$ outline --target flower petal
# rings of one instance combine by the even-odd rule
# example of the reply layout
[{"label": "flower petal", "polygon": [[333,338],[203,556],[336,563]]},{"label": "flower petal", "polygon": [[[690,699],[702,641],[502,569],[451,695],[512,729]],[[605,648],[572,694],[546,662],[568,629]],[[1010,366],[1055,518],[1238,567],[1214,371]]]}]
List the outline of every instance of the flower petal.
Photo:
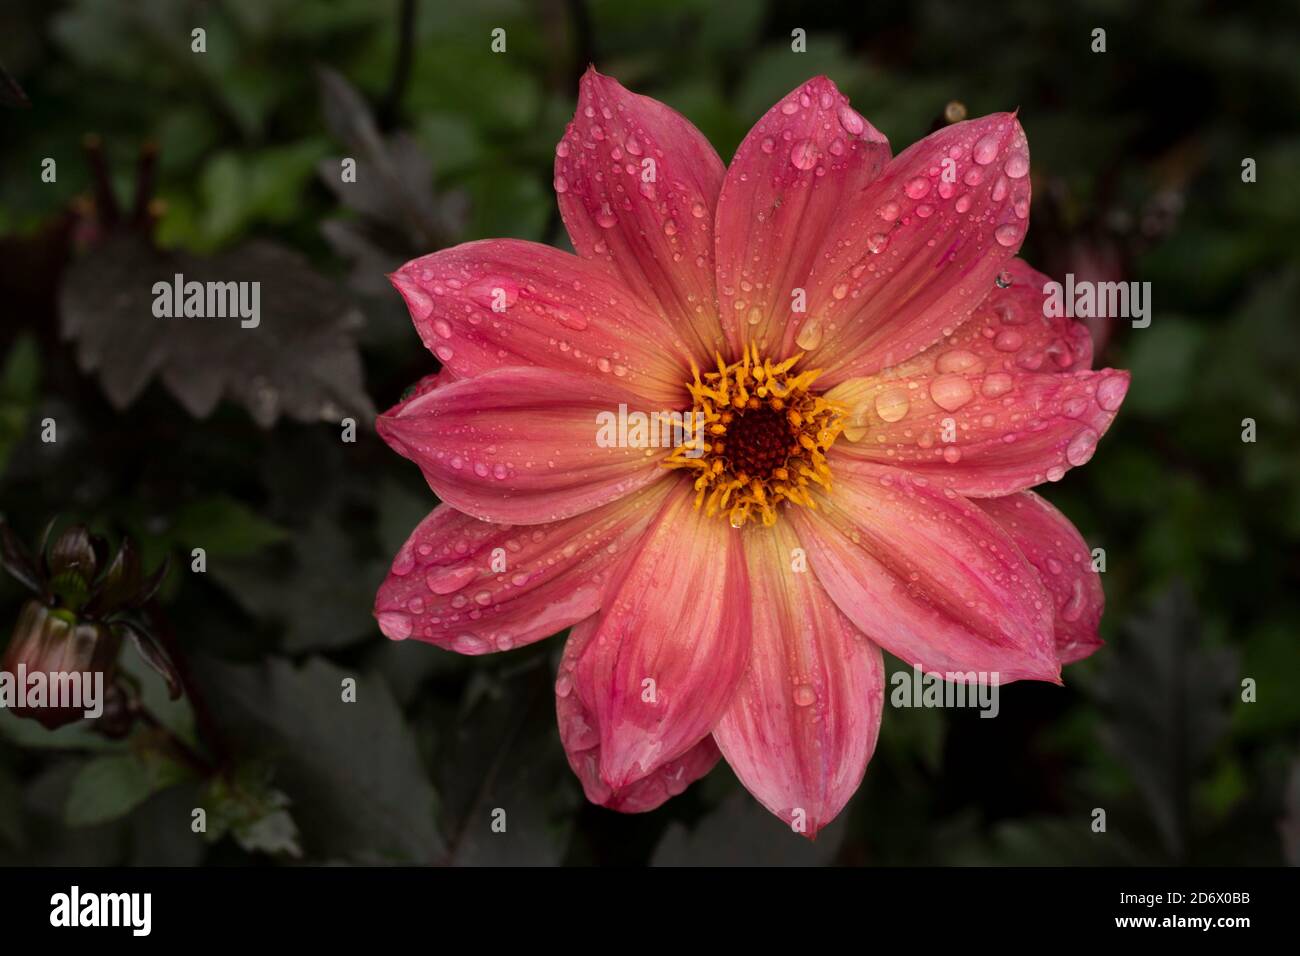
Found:
[{"label": "flower petal", "polygon": [[[785,96],[756,124],[739,147],[727,172],[718,204],[717,229],[717,284],[720,315],[733,355],[752,341],[765,350],[779,346],[790,322],[794,289],[808,286],[836,222],[854,208],[862,191],[878,177],[891,156],[887,139],[851,107],[848,100],[828,78],[819,75]],[[818,314],[810,308],[807,318],[810,323]]]},{"label": "flower petal", "polygon": [[464,654],[479,654],[515,648],[557,633],[599,610],[603,579],[618,556],[635,543],[659,508],[672,483],[662,482],[580,515],[549,524],[524,527],[480,521],[446,504],[439,505],[416,527],[393,561],[390,572],[376,594],[374,612],[382,631],[392,639],[413,638]]},{"label": "flower petal", "polygon": [[668,321],[645,306],[620,282],[597,265],[548,246],[520,240],[501,239],[467,243],[407,262],[389,278],[404,298],[423,344],[460,377],[470,377],[505,366],[538,366],[600,376],[636,392],[662,408],[681,405],[690,349]]},{"label": "flower petal", "polygon": [[615,80],[589,68],[581,80],[577,111],[556,149],[555,184],[560,210],[575,249],[582,257],[601,264],[697,344],[696,360],[708,362],[721,340],[716,314],[713,272],[713,217],[724,172],[722,161],[704,136],[684,117],[655,99],[630,93]]},{"label": "flower petal", "polygon": [[1091,369],[1094,347],[1086,325],[1069,317],[1045,315],[1045,286],[1051,279],[1019,258],[1009,261],[984,300],[955,332],[927,350],[934,356],[953,349],[959,352],[948,359],[950,366],[970,361],[959,353],[969,352],[977,356],[983,371],[1061,372]]},{"label": "flower petal", "polygon": [[622,789],[686,753],[711,731],[731,700],[749,653],[750,595],[740,538],[726,522],[694,508],[690,482],[679,481],[636,550],[610,576],[595,634],[573,663],[574,689],[600,737],[599,776],[614,790]]},{"label": "flower petal", "polygon": [[850,407],[844,438],[831,448],[831,461],[860,460],[893,465],[927,477],[959,494],[981,497],[1005,495],[1063,477],[1069,468],[1087,463],[1116,414],[1128,388],[1129,372],[1109,369],[1055,374],[1008,371],[974,351],[943,345],[881,375],[852,380],[830,391],[829,397]]},{"label": "flower petal", "polygon": [[1019,679],[1059,680],[1059,667],[1053,642],[1051,602],[1037,574],[1007,534],[990,517],[966,500],[902,470],[844,461],[834,468],[835,485],[819,512],[787,509],[820,583],[843,612],[870,639],[902,660],[927,672],[985,672],[991,681],[1004,683]]},{"label": "flower petal", "polygon": [[586,796],[591,802],[625,813],[645,812],[654,809],[709,772],[721,757],[712,736],[706,736],[681,756],[660,765],[652,773],[618,789],[611,788],[600,775],[600,738],[593,725],[592,715],[574,691],[574,664],[587,647],[599,624],[598,617],[594,616],[574,626],[567,641],[556,684],[557,719],[563,744],[571,767],[582,783]]},{"label": "flower petal", "polygon": [[524,524],[541,524],[570,517],[614,500],[665,476],[661,456],[644,447],[603,447],[597,442],[601,414],[617,414],[621,403],[636,411],[642,401],[630,392],[594,378],[535,367],[502,368],[425,392],[396,405],[377,419],[377,431],[396,451],[418,463],[437,496],[465,513],[484,520]]},{"label": "flower petal", "polygon": [[[994,281],[1020,247],[1027,225],[1030,191],[1026,137],[1014,115],[1004,113],[956,124],[933,133],[894,158],[875,182],[844,207],[832,231],[816,240],[819,252],[804,283],[808,293],[808,318],[786,328],[784,353],[804,348],[810,365],[826,369],[822,381],[828,386],[856,376],[872,374],[915,355],[961,325],[994,286]],[[816,335],[807,330],[817,321]]]},{"label": "flower petal", "polygon": [[1004,529],[1035,568],[1052,599],[1056,649],[1062,664],[1069,664],[1087,657],[1103,644],[1097,632],[1104,608],[1104,594],[1099,573],[1094,569],[1090,549],[1070,520],[1038,494],[1026,491],[1011,496],[978,500],[976,504]]},{"label": "flower petal", "polygon": [[722,754],[745,786],[766,808],[810,839],[842,810],[859,785],[876,743],[883,707],[885,676],[881,652],[838,609],[811,573],[792,570],[800,541],[787,521],[744,535],[746,561],[754,594],[752,650],[744,678],[714,733]]}]

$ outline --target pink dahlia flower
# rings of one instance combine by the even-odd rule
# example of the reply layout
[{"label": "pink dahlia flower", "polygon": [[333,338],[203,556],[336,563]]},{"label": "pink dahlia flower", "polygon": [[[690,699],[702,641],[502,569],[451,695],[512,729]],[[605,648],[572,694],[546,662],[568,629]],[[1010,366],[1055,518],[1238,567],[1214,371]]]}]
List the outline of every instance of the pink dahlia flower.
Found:
[{"label": "pink dahlia flower", "polygon": [[[1086,462],[1125,397],[1127,372],[1092,369],[1089,334],[1074,320],[1044,317],[1044,276],[1015,257],[1026,231],[1031,194],[1026,137],[1014,114],[1002,113],[945,127],[898,155],[826,77],[809,80],[776,104],[747,135],[729,167],[682,115],[591,70],[583,77],[576,114],[556,148],[554,187],[576,255],[517,239],[473,242],[414,260],[390,276],[441,368],[377,421],[384,440],[418,465],[441,501],[400,549],[374,607],[382,632],[472,655],[511,649],[571,627],[556,684],[558,727],[570,763],[592,801],[624,812],[649,811],[709,771],[721,755],[762,805],[810,837],[838,814],[859,785],[877,739],[886,685],[880,648],[925,671],[1059,682],[1060,667],[1094,651],[1104,596],[1083,538],[1056,509],[1028,489]],[[623,405],[632,412],[695,412],[706,424],[687,444],[671,448],[597,442],[599,420]]]}]

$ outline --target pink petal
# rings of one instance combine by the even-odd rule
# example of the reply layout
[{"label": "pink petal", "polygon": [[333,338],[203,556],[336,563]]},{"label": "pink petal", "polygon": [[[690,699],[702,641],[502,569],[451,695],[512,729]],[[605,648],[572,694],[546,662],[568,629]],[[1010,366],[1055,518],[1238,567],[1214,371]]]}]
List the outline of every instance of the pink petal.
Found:
[{"label": "pink petal", "polygon": [[837,608],[809,570],[794,571],[793,557],[800,543],[788,521],[743,537],[754,597],[752,651],[743,681],[713,734],[725,758],[747,789],[768,809],[809,839],[838,815],[858,787],[876,743],[883,706],[885,676],[881,652]]},{"label": "pink petal", "polygon": [[634,544],[656,513],[672,483],[662,482],[580,515],[549,524],[523,527],[485,522],[464,514],[447,504],[440,504],[417,526],[397,554],[375,600],[374,612],[382,631],[392,639],[413,638],[464,654],[479,654],[515,648],[549,636],[598,611],[603,579],[618,556]]},{"label": "pink petal", "polygon": [[[1000,371],[1060,372],[1091,369],[1094,347],[1086,325],[1069,317],[1046,317],[1044,285],[1052,279],[1017,258],[1009,262],[985,299],[955,332],[927,350],[933,357],[951,350],[974,353],[984,373]],[[949,365],[969,362],[959,354],[949,357]],[[1006,288],[1000,287],[999,282],[1010,282]]]},{"label": "pink petal", "polygon": [[1114,370],[1038,373],[1010,370],[972,350],[942,346],[882,375],[845,383],[830,393],[831,398],[850,406],[848,430],[830,451],[832,461],[869,461],[905,468],[959,494],[981,497],[1007,495],[1047,481],[1057,481],[1071,468],[1087,463],[1115,416],[1128,387],[1129,372]]},{"label": "pink petal", "polygon": [[600,737],[599,776],[617,791],[685,754],[712,730],[734,694],[749,652],[750,594],[740,536],[724,521],[695,509],[690,482],[679,481],[635,552],[610,577],[595,634],[572,663],[574,689]]},{"label": "pink petal", "polygon": [[684,117],[656,100],[631,93],[614,80],[590,68],[582,78],[576,113],[556,149],[555,183],[561,214],[578,255],[604,266],[649,305],[667,317],[697,344],[696,359],[705,364],[722,341],[716,317],[713,275],[713,218],[724,171],[721,161],[705,137]]},{"label": "pink petal", "polygon": [[982,672],[1003,683],[1019,679],[1059,680],[1059,666],[1053,641],[1051,601],[1036,572],[1009,537],[988,515],[962,497],[940,489],[923,477],[863,463],[841,463],[833,468],[835,485],[819,513],[793,507],[787,510],[818,579],[845,615],[874,642],[901,659],[928,672],[953,673]]},{"label": "pink petal", "polygon": [[621,403],[633,411],[644,408],[641,398],[594,377],[532,367],[514,367],[495,370],[414,396],[378,417],[377,432],[397,451],[418,464],[438,497],[465,513],[484,520],[538,525],[574,516],[621,497],[668,474],[661,466],[662,456],[642,447],[600,447],[597,443],[599,413],[617,413]]},{"label": "pink petal", "polygon": [[1104,607],[1104,595],[1099,573],[1093,569],[1091,552],[1081,535],[1065,516],[1039,495],[1026,491],[1011,496],[978,500],[976,504],[1004,529],[1037,571],[1052,599],[1056,649],[1062,664],[1069,664],[1087,657],[1103,644],[1097,632]]},{"label": "pink petal", "polygon": [[594,726],[592,714],[573,690],[575,663],[586,649],[598,625],[598,618],[594,616],[574,626],[567,641],[556,684],[557,717],[561,738],[571,767],[582,783],[586,796],[591,802],[625,813],[645,812],[654,809],[709,772],[721,757],[712,736],[706,736],[681,756],[660,765],[651,773],[619,789],[612,788],[600,775],[600,738]]},{"label": "pink petal", "polygon": [[[833,247],[826,245],[836,222],[856,208],[863,190],[877,178],[891,156],[887,139],[849,106],[849,100],[824,75],[806,82],[776,104],[750,131],[729,166],[718,204],[717,235],[718,254],[717,275],[719,310],[733,355],[749,342],[757,342],[765,349],[778,347],[791,320],[792,289],[806,287],[820,260]],[[808,314],[795,317],[812,322],[820,314],[811,301]]]},{"label": "pink petal", "polygon": [[1003,113],[952,125],[932,134],[894,158],[875,182],[843,209],[831,233],[806,239],[818,244],[819,255],[803,283],[808,289],[808,320],[818,320],[821,331],[814,337],[794,323],[786,331],[786,353],[798,348],[809,351],[808,364],[826,369],[823,381],[828,386],[848,378],[875,373],[912,356],[958,328],[994,286],[994,281],[1019,249],[1026,229],[1030,191],[1027,140],[1015,116]]},{"label": "pink petal", "polygon": [[633,390],[657,406],[671,409],[681,403],[689,367],[689,347],[668,321],[642,304],[628,288],[597,265],[550,247],[526,241],[505,239],[467,243],[410,261],[389,277],[403,296],[424,345],[459,376],[467,377],[505,366],[537,366],[594,375]]}]

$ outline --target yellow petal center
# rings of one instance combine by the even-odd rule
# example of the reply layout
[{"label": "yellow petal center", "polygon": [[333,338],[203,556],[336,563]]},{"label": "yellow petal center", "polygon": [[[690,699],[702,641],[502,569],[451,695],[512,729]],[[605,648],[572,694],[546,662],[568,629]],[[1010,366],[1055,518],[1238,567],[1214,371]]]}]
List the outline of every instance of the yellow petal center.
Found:
[{"label": "yellow petal center", "polygon": [[692,364],[693,381],[687,384],[697,422],[703,422],[703,428],[678,447],[664,460],[665,467],[695,470],[696,508],[704,508],[708,515],[726,515],[732,527],[739,528],[755,518],[767,527],[775,524],[782,501],[812,508],[817,506],[810,493],[814,484],[829,490],[832,476],[825,455],[843,429],[844,406],[810,390],[821,369],[794,372],[803,352],[774,365],[751,344],[739,361],[727,364],[717,355],[717,371],[701,372]]}]

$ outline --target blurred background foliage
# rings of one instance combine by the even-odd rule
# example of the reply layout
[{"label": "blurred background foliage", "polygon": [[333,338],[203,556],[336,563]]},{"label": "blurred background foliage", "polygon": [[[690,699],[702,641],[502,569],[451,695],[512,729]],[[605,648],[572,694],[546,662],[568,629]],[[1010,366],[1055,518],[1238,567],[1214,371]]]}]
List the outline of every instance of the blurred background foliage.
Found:
[{"label": "blurred background foliage", "polygon": [[[52,733],[0,711],[0,863],[232,863],[305,860],[485,863],[1277,864],[1300,857],[1300,403],[1300,338],[1294,327],[1300,288],[1300,7],[1265,3],[1083,2],[735,3],[710,0],[486,0],[472,4],[386,0],[9,0],[0,11],[0,62],[32,103],[0,114],[0,510],[29,542],[54,514],[139,541],[149,566],[174,558],[162,600],[206,704],[168,701],[160,679],[127,653],[124,662],[165,731],[223,760],[219,776],[162,761],[147,729],[115,742],[73,726]],[[1000,716],[889,708],[866,783],[840,820],[809,845],[746,797],[725,766],[656,813],[628,818],[585,804],[554,729],[552,685],[559,640],[484,660],[382,639],[368,611],[390,557],[435,501],[416,471],[374,437],[370,416],[435,367],[382,275],[407,258],[461,241],[507,235],[567,246],[551,190],[553,153],[587,62],[684,112],[728,158],[749,127],[778,97],[813,74],[828,73],[899,150],[936,127],[951,99],[975,115],[1018,107],[1033,150],[1034,203],[1025,257],[1051,274],[1151,281],[1155,314],[1149,329],[1097,326],[1098,364],[1132,369],[1130,398],[1092,463],[1045,492],[1107,556],[1105,648],[1055,686],[1016,684],[1003,690]],[[218,271],[236,261],[293,293],[270,307],[279,342],[161,343],[125,285],[135,269],[165,276],[172,260]],[[8,577],[0,581],[0,622],[14,621],[23,595]],[[337,188],[337,156],[359,158],[358,189]],[[338,440],[343,411],[362,420],[356,444]],[[193,806],[210,808],[207,840],[190,833]],[[490,833],[490,808],[508,808],[508,834]],[[189,572],[190,548],[207,549],[207,574]],[[358,703],[340,705],[338,686],[357,677]],[[206,29],[207,53],[190,53],[190,30]],[[38,440],[43,418],[57,420],[57,443]],[[807,53],[791,53],[791,29],[807,30]],[[1093,808],[1107,809],[1107,833],[1090,831]],[[507,53],[490,52],[494,27],[507,30]],[[40,181],[43,158],[57,160],[57,182]],[[1258,700],[1241,702],[1242,678],[1258,682]],[[1258,182],[1242,183],[1243,158],[1257,161]],[[1094,28],[1106,29],[1106,53],[1090,52]],[[1258,441],[1242,442],[1243,418],[1257,421]],[[122,207],[114,219],[96,164]]]}]

